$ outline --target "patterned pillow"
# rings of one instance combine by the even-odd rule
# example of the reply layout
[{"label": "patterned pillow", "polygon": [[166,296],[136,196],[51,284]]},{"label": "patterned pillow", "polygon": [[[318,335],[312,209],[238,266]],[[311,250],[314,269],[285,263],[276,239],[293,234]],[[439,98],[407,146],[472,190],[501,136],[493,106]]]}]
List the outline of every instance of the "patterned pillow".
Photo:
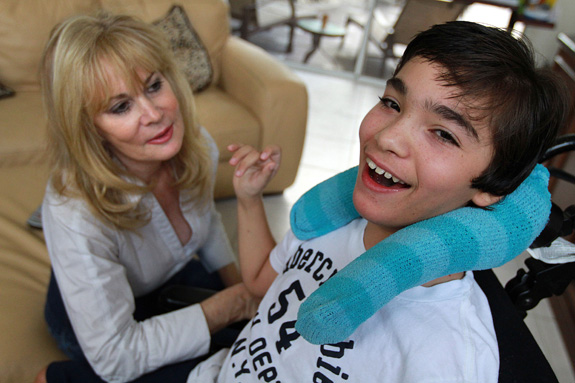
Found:
[{"label": "patterned pillow", "polygon": [[199,37],[192,26],[183,8],[175,5],[163,19],[154,22],[166,35],[169,40],[176,59],[194,92],[200,91],[208,87],[212,81],[213,71],[208,53]]},{"label": "patterned pillow", "polygon": [[2,98],[9,97],[15,94],[14,90],[8,87],[1,83],[0,84],[0,99]]}]

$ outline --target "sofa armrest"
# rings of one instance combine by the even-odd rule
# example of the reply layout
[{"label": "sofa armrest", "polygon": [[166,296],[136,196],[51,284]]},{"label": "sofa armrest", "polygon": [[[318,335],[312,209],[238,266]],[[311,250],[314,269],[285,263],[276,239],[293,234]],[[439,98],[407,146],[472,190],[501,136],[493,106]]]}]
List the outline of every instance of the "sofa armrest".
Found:
[{"label": "sofa armrest", "polygon": [[270,183],[266,189],[267,193],[279,192],[292,184],[295,179],[303,148],[308,114],[308,94],[304,83],[285,65],[262,49],[235,36],[230,36],[223,51],[221,63],[221,77],[219,85],[227,93],[236,99],[248,109],[259,121],[263,130],[260,144],[261,148],[271,144],[279,144],[282,148],[282,165],[277,175]]}]

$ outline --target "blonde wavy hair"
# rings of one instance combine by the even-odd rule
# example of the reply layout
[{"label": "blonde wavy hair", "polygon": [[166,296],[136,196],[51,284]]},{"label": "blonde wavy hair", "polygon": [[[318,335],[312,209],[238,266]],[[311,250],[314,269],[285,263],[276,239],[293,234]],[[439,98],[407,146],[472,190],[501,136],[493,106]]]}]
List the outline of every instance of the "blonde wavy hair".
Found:
[{"label": "blonde wavy hair", "polygon": [[85,200],[94,214],[105,223],[121,229],[134,229],[145,225],[149,220],[149,213],[139,204],[140,196],[150,191],[152,186],[134,182],[134,177],[114,159],[94,124],[94,116],[105,109],[111,88],[110,79],[102,65],[104,61],[125,79],[130,90],[135,91],[143,87],[135,69],[161,73],[169,83],[178,101],[185,129],[181,151],[170,161],[176,176],[176,186],[186,201],[204,208],[212,197],[211,166],[208,146],[200,131],[196,117],[191,88],[177,67],[167,41],[155,27],[133,17],[100,13],[94,16],[74,16],[55,27],[45,48],[42,61],[41,74],[44,101],[48,117],[48,144],[52,165],[51,184],[60,195]]}]

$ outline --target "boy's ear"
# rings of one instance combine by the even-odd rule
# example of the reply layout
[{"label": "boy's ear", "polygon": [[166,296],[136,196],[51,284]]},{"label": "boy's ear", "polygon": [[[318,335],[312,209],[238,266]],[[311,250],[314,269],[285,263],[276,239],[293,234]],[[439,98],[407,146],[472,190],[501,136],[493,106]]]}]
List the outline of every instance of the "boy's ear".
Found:
[{"label": "boy's ear", "polygon": [[501,200],[502,196],[497,196],[490,193],[479,191],[473,196],[472,201],[476,206],[481,207],[486,207],[495,203]]}]

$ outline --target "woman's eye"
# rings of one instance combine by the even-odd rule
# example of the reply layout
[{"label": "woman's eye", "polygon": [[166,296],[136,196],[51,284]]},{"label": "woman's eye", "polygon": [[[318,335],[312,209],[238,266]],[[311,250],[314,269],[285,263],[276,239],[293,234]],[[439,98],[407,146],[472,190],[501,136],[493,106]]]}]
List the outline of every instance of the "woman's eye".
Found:
[{"label": "woman's eye", "polygon": [[400,111],[400,107],[399,106],[395,101],[389,98],[385,97],[379,97],[381,103],[384,107],[392,109],[398,112]]},{"label": "woman's eye", "polygon": [[121,114],[125,113],[129,110],[130,106],[130,104],[128,101],[124,101],[114,105],[110,110],[111,113],[116,114]]},{"label": "woman's eye", "polygon": [[148,86],[147,90],[149,93],[153,93],[157,92],[162,89],[163,81],[159,79],[158,79]]},{"label": "woman's eye", "polygon": [[459,147],[459,143],[458,142],[452,134],[444,130],[439,129],[435,131],[435,133],[441,141],[451,144],[452,144]]}]

